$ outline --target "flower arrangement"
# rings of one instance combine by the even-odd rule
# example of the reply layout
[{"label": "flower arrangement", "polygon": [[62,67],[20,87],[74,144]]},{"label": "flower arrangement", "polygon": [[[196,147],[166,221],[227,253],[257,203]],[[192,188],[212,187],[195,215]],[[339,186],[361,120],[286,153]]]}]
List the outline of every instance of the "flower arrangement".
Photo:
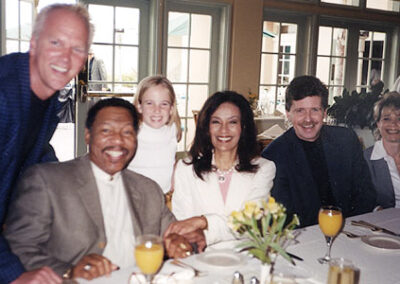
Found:
[{"label": "flower arrangement", "polygon": [[286,209],[282,204],[275,202],[274,198],[270,197],[268,201],[263,200],[246,202],[243,210],[239,211],[233,211],[228,219],[228,223],[232,231],[245,238],[239,246],[242,250],[246,250],[252,255],[258,259],[264,264],[270,265],[270,275],[272,276],[276,258],[280,255],[293,264],[292,258],[286,252],[285,247],[290,239],[294,239],[293,229],[299,224],[299,220],[296,214],[294,214],[292,220],[285,225],[287,217]]}]

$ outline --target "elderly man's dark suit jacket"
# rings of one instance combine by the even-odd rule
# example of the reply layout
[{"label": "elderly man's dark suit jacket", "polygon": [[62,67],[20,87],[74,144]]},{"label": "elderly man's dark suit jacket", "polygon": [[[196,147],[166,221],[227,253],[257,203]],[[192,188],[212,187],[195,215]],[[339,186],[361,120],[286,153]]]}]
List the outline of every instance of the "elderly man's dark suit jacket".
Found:
[{"label": "elderly man's dark suit jacket", "polygon": [[371,175],[372,180],[377,192],[377,204],[385,208],[395,207],[395,195],[392,181],[390,173],[389,168],[385,159],[374,160],[370,160],[374,146],[372,146],[364,151],[364,157],[369,167]]},{"label": "elderly man's dark suit jacket", "polygon": [[[6,222],[5,236],[9,243],[12,250],[20,259],[26,269],[34,269],[45,265],[49,266],[61,275],[70,265],[75,264],[84,256],[91,253],[102,254],[104,248],[107,241],[105,234],[102,211],[97,187],[88,156],[84,156],[64,163],[47,163],[34,166],[26,171],[18,184],[16,198],[11,204],[10,210]],[[127,193],[135,236],[146,233],[161,235],[175,218],[165,205],[162,191],[155,182],[141,175],[128,170],[122,170],[122,176],[123,182]]]},{"label": "elderly man's dark suit jacket", "polygon": [[[376,194],[370,176],[368,167],[363,157],[362,149],[357,137],[353,131],[343,127],[323,126],[321,134],[325,158],[327,162],[329,180],[337,206],[341,207],[345,217],[372,211],[376,202]],[[262,152],[262,156],[274,162],[276,166],[276,175],[271,193],[277,200],[285,205],[289,213],[297,213],[302,227],[318,223],[318,212],[321,205],[318,189],[312,175],[302,143],[297,137],[293,127],[275,140]]]}]

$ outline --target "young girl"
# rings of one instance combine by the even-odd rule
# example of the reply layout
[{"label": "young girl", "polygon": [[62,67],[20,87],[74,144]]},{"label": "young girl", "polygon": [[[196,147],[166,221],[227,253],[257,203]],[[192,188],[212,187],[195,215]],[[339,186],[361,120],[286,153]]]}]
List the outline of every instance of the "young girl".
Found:
[{"label": "young girl", "polygon": [[162,76],[157,75],[144,78],[139,84],[137,92],[134,99],[134,104],[140,114],[140,127],[138,135],[137,150],[135,156],[127,168],[152,179],[159,184],[164,193],[168,193],[171,188],[171,181],[177,145],[182,133],[180,125],[180,119],[177,110],[176,98],[174,90],[170,81],[166,78]]}]

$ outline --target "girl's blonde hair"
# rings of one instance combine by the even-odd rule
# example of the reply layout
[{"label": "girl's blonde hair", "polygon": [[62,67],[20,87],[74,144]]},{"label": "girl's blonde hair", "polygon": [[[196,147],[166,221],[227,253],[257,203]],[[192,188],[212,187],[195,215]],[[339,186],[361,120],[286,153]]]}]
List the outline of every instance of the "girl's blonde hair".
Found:
[{"label": "girl's blonde hair", "polygon": [[[168,122],[168,125],[175,123],[176,127],[177,135],[177,141],[179,142],[182,136],[181,124],[180,119],[177,108],[176,94],[170,81],[165,77],[161,75],[156,75],[152,76],[149,76],[143,79],[139,82],[136,94],[135,94],[133,103],[137,109],[142,102],[143,95],[149,88],[161,85],[169,90],[169,96],[171,101],[172,113]],[[143,121],[142,116],[140,113],[140,121]]]}]

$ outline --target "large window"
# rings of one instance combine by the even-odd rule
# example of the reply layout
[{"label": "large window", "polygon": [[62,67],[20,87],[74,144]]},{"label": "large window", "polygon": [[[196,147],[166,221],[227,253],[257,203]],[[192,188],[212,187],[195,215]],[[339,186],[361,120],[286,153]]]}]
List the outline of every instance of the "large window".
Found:
[{"label": "large window", "polygon": [[362,30],[360,31],[359,40],[358,52],[359,54],[358,59],[357,86],[358,92],[362,89],[366,90],[372,87],[377,85],[381,80],[384,74],[384,52],[386,45],[386,35],[385,33]]},{"label": "large window", "polygon": [[89,53],[88,65],[89,91],[104,91],[128,93],[134,94],[140,77],[139,70],[139,58],[145,63],[147,58],[139,56],[140,44],[145,45],[145,41],[141,42],[140,33],[140,17],[144,10],[134,7],[128,7],[109,5],[103,5],[89,4],[88,9],[95,27],[96,31],[91,49]]},{"label": "large window", "polygon": [[368,8],[380,10],[389,11],[399,12],[400,10],[400,1],[398,0],[366,0],[366,7]]},{"label": "large window", "polygon": [[334,96],[340,96],[343,91],[345,83],[347,45],[348,29],[333,27],[321,26],[319,29],[319,33],[317,57],[317,64],[316,75],[320,80],[326,84],[329,89],[330,96],[328,101],[332,104]]},{"label": "large window", "polygon": [[168,78],[173,82],[178,102],[178,110],[182,118],[182,124],[185,134],[179,146],[179,150],[183,150],[189,146],[194,136],[194,127],[193,110],[198,110],[207,98],[209,93],[211,46],[211,41],[212,17],[209,15],[189,13],[173,12],[168,12],[168,19],[167,73]]},{"label": "large window", "polygon": [[283,113],[285,110],[285,97],[284,92],[286,87],[295,75],[296,52],[297,30],[297,24],[280,22],[264,21],[263,26],[261,64],[260,80],[259,97],[259,106],[264,114],[271,114],[278,110]]},{"label": "large window", "polygon": [[5,14],[8,16],[5,18],[6,22],[6,42],[5,53],[17,52],[19,51],[24,52],[29,50],[29,41],[31,36],[32,26],[34,14],[34,5],[33,0],[5,0]]},{"label": "large window", "polygon": [[[344,5],[353,6],[359,6],[359,0],[321,0],[321,2],[328,3]],[[380,1],[382,0],[378,0],[376,1]]]},{"label": "large window", "polygon": [[172,1],[168,6],[167,11],[167,33],[164,51],[165,57],[164,68],[166,75],[173,84],[176,94],[183,135],[182,139],[178,145],[178,151],[186,151],[190,146],[194,138],[195,128],[194,113],[200,109],[209,95],[210,95],[218,89],[222,89],[222,86],[217,87],[219,78],[223,72],[225,64],[221,62],[221,45],[224,41],[224,37],[221,33],[221,10],[201,7],[181,2]]}]

